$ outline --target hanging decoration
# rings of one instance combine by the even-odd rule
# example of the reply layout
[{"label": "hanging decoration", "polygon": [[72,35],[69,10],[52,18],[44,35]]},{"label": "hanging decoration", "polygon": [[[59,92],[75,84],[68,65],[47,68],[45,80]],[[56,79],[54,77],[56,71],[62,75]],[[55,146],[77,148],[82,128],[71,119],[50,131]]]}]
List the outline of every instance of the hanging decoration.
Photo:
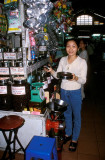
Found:
[{"label": "hanging decoration", "polygon": [[69,31],[70,33],[70,27],[72,26],[73,14],[72,2],[67,0],[59,0],[54,3],[53,15],[57,22],[57,28],[64,32],[68,32]]}]

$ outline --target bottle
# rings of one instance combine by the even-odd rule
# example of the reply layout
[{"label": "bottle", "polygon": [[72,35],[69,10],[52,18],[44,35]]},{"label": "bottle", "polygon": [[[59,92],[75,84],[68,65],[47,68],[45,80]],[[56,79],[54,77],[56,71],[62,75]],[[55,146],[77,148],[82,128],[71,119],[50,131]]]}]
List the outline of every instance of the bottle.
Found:
[{"label": "bottle", "polygon": [[47,53],[47,48],[46,43],[44,39],[43,38],[40,42],[39,49],[39,54],[42,55],[46,55]]},{"label": "bottle", "polygon": [[[12,67],[15,67],[16,65],[16,59],[12,59],[14,60],[11,60]],[[13,52],[16,56],[16,48],[12,48],[12,54]]]},{"label": "bottle", "polygon": [[7,111],[12,109],[12,105],[11,92],[11,85],[9,81],[9,77],[0,77],[0,109],[3,110],[7,110]]},{"label": "bottle", "polygon": [[22,48],[20,46],[17,51],[17,54],[16,59],[20,61],[22,61]]},{"label": "bottle", "polygon": [[48,81],[46,75],[46,74],[43,70],[42,73],[41,82],[44,83],[43,87],[45,95],[46,101],[46,103],[48,103],[50,98],[50,95],[48,85]]},{"label": "bottle", "polygon": [[48,91],[49,93],[48,86],[48,82],[46,74],[42,69],[41,82],[44,83],[43,87],[44,91]]},{"label": "bottle", "polygon": [[38,35],[40,35],[38,36],[42,38],[39,39],[39,54],[43,56],[46,56],[47,54],[47,46],[48,38],[48,34],[45,32],[47,31],[46,28],[42,27],[41,26],[41,30],[40,30]]},{"label": "bottle", "polygon": [[35,51],[33,45],[31,48],[31,60],[34,61],[35,61]]},{"label": "bottle", "polygon": [[23,111],[25,109],[23,108],[28,108],[28,104],[30,99],[31,99],[30,86],[29,82],[28,84],[25,77],[14,77],[13,79],[13,83],[11,87],[12,97],[13,110],[19,112]]},{"label": "bottle", "polygon": [[46,72],[46,74],[48,85],[49,97],[51,97],[52,90],[51,79],[51,74],[48,72]]},{"label": "bottle", "polygon": [[0,62],[3,61],[3,55],[2,48],[0,48]]}]

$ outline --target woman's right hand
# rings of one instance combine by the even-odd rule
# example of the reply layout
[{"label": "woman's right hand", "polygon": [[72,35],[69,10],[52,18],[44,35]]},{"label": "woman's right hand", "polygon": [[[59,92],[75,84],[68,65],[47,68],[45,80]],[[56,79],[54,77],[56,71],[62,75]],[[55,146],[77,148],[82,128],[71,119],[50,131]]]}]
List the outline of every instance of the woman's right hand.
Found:
[{"label": "woman's right hand", "polygon": [[47,67],[49,68],[45,67],[44,66],[44,71],[52,73],[53,71],[52,67],[50,66]]}]

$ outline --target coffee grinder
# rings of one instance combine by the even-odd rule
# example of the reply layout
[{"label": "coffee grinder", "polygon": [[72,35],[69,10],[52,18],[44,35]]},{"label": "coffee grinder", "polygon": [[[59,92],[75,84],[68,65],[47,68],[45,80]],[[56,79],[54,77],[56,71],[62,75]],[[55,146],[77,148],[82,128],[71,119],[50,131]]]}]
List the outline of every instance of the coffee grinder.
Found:
[{"label": "coffee grinder", "polygon": [[57,150],[60,150],[58,151],[62,150],[63,143],[64,139],[65,131],[65,125],[64,116],[63,114],[65,110],[66,112],[67,106],[66,102],[65,102],[62,100],[57,99],[53,99],[53,101],[46,104],[47,110],[48,108],[49,115],[48,119],[46,121],[46,131],[48,136],[50,137],[54,137],[56,138]]}]

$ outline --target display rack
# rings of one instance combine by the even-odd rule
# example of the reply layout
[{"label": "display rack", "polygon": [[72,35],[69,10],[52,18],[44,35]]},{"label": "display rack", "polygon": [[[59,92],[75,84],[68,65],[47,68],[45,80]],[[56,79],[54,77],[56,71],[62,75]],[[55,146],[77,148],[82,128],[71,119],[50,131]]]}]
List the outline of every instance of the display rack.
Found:
[{"label": "display rack", "polygon": [[44,65],[48,62],[48,58],[45,59],[40,61],[35,63],[35,64],[29,66],[28,65],[26,69],[27,73],[28,74],[29,74],[35,70],[36,70]]},{"label": "display rack", "polygon": [[26,34],[26,29],[23,25],[23,23],[25,19],[25,15],[23,14],[24,12],[24,5],[22,1],[20,0],[19,1],[19,7],[21,16],[21,20],[22,32],[22,44],[23,58],[24,70],[24,74],[26,78],[27,76],[27,75],[34,71],[35,70],[36,70],[41,67],[48,62],[48,58],[42,60],[38,62],[36,62],[36,63],[29,66],[27,66],[27,57],[26,52],[27,54],[26,41],[26,37],[27,39]]}]

